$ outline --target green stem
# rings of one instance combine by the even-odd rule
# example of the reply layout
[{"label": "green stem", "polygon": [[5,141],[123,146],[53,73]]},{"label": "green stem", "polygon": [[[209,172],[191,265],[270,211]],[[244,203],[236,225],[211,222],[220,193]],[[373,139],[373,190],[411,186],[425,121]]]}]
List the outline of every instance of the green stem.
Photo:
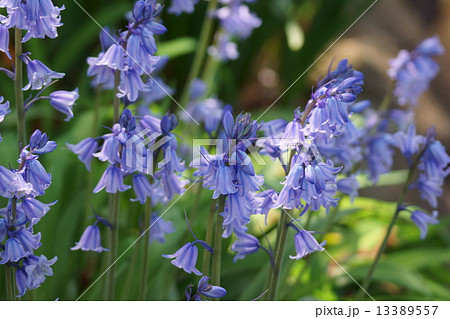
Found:
[{"label": "green stem", "polygon": [[15,95],[17,114],[17,127],[18,141],[19,153],[26,144],[26,132],[25,119],[24,100],[22,88],[23,88],[23,61],[19,58],[22,54],[22,30],[16,28],[15,31],[15,77],[14,81]]},{"label": "green stem", "polygon": [[[205,238],[205,242],[209,245],[211,246],[212,244],[213,237],[214,219],[216,212],[216,210],[217,200],[213,200],[211,203],[211,207],[209,213],[206,232]],[[205,251],[203,255],[202,271],[205,276],[209,276],[210,272],[211,262],[211,257],[209,253]]]},{"label": "green stem", "polygon": [[107,296],[107,300],[113,301],[115,296],[115,274],[116,266],[113,264],[117,258],[118,250],[119,227],[120,197],[120,193],[111,194],[110,220],[113,227],[111,234],[110,251],[109,257],[108,266],[112,265],[107,273],[108,287]]},{"label": "green stem", "polygon": [[193,61],[190,71],[187,78],[185,86],[180,99],[180,103],[183,107],[186,106],[189,100],[191,83],[194,79],[198,77],[205,56],[207,51],[213,29],[214,20],[210,15],[215,9],[217,5],[217,0],[211,0],[206,10],[204,19],[202,29]]},{"label": "green stem", "polygon": [[145,205],[144,228],[144,232],[146,231],[144,238],[144,250],[143,261],[142,276],[140,294],[140,300],[145,300],[146,298],[148,277],[149,273],[149,247],[150,242],[149,238],[150,234],[150,229],[152,209],[151,199],[148,197]]},{"label": "green stem", "polygon": [[13,270],[12,266],[8,265],[5,265],[5,275],[6,275],[5,279],[6,287],[7,301],[14,301],[15,299],[14,295],[13,278]]},{"label": "green stem", "polygon": [[411,166],[406,180],[399,198],[397,202],[395,212],[387,229],[386,234],[374,260],[364,280],[362,285],[362,289],[357,292],[356,299],[358,300],[362,299],[362,298],[369,287],[374,273],[383,254],[387,245],[390,235],[402,209],[401,208],[404,202],[405,197],[408,190],[416,169],[422,156],[426,150],[427,146],[426,145],[414,162]]},{"label": "green stem", "polygon": [[276,300],[277,289],[281,270],[287,234],[288,228],[287,223],[288,217],[288,213],[282,210],[278,226],[277,235],[275,246],[275,260],[273,269],[269,278],[269,283],[267,300]]},{"label": "green stem", "polygon": [[[222,239],[223,217],[219,214],[217,214],[214,238],[214,252],[212,258],[212,285],[220,286],[221,276],[221,268],[222,246]],[[225,201],[226,197],[222,194],[219,198],[218,213],[224,212]]]},{"label": "green stem", "polygon": [[[113,264],[117,258],[118,252],[119,225],[120,205],[120,192],[118,192],[110,195],[110,221],[113,227],[111,233],[109,240],[110,246],[110,252],[108,256],[108,263],[107,267],[110,267],[109,271],[106,274],[106,281],[104,289],[104,298],[107,300],[114,300],[115,294],[115,272],[116,268]],[[120,84],[120,72],[118,69],[115,73],[114,82],[115,82],[114,93],[113,106],[114,110],[114,115],[113,124],[118,123],[120,114],[120,99],[117,95],[118,91],[119,92],[118,88]]]}]

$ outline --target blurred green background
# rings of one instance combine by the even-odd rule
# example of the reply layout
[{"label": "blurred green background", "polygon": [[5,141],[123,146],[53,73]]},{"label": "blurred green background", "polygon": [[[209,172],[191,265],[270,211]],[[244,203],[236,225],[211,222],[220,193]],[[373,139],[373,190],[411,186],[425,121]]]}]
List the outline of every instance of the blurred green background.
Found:
[{"label": "blurred green background", "polygon": [[[64,24],[55,40],[30,40],[24,48],[51,68],[67,75],[56,85],[62,89],[80,88],[80,98],[74,110],[75,116],[69,123],[46,103],[36,104],[27,115],[28,133],[37,128],[47,132],[60,146],[55,152],[42,157],[42,162],[53,177],[53,182],[42,201],[59,201],[35,228],[42,233],[42,247],[37,251],[50,258],[56,255],[59,259],[54,268],[54,277],[48,278],[41,288],[32,293],[36,300],[74,300],[95,280],[104,268],[99,254],[69,251],[88,224],[87,217],[91,215],[91,204],[102,216],[107,216],[107,197],[104,192],[94,195],[90,193],[105,167],[95,162],[91,175],[65,146],[66,142],[75,143],[86,137],[106,133],[105,129],[94,126],[94,105],[101,105],[101,122],[109,127],[112,117],[111,94],[97,95],[86,75],[88,56],[96,56],[100,50],[98,26],[71,0],[53,2],[66,7],[62,14]],[[259,0],[250,7],[264,22],[250,38],[238,44],[241,58],[221,66],[214,80],[215,93],[222,100],[233,105],[236,110],[252,111],[255,118],[277,99],[348,27],[374,1],[362,0]],[[385,73],[389,58],[395,56],[400,48],[411,49],[425,37],[438,33],[444,45],[450,52],[450,1],[386,1],[381,0],[324,55],[276,104],[262,119],[290,118],[294,109],[305,104],[314,81],[325,72],[332,61],[346,58],[366,75],[365,97],[371,99],[375,105],[380,102],[390,84]],[[376,300],[450,300],[450,225],[448,188],[446,184],[440,206],[441,225],[431,227],[426,240],[419,240],[419,232],[406,215],[401,218],[390,240],[387,251],[376,273],[370,293]],[[328,241],[327,250],[356,280],[361,281],[366,273],[394,210],[394,205],[399,193],[399,185],[403,182],[405,162],[394,167],[398,171],[383,178],[380,186],[363,188],[362,197],[351,203],[344,197],[334,218],[336,225],[324,236]],[[351,300],[359,287],[325,254],[314,254],[306,260],[292,261],[286,255],[295,253],[292,238],[287,245],[279,298],[287,300]],[[198,278],[173,267],[161,254],[174,252],[184,239],[185,224],[183,212],[192,206],[194,193],[187,193],[163,217],[173,222],[178,231],[168,235],[166,244],[155,243],[151,247],[151,267],[148,299],[153,300],[183,300],[186,284],[197,283]],[[206,7],[205,1],[201,1],[193,15],[171,16],[164,12],[162,19],[169,31],[159,39],[159,54],[172,57],[162,74],[166,82],[177,90],[174,97],[178,99],[187,76]],[[224,257],[222,285],[229,291],[226,300],[252,300],[264,291],[269,264],[267,256],[261,251],[233,264],[231,252]],[[422,133],[431,125],[436,125],[441,140],[448,146],[450,139],[447,103],[450,99],[449,59],[447,54],[439,60],[443,70],[423,98],[418,111],[418,128]],[[137,300],[142,245],[137,244],[117,264],[118,299]],[[124,25],[126,12],[132,8],[134,1],[127,0],[78,1],[102,25],[116,28]],[[139,236],[143,207],[123,199],[122,204],[120,254]],[[14,111],[0,126],[4,140],[0,145],[0,165],[14,165],[16,158]],[[200,216],[194,226],[194,231],[201,239],[204,235],[211,193],[204,191],[202,197]],[[276,188],[284,176],[280,168],[270,166],[259,169],[267,178],[266,184]],[[272,229],[280,211],[272,211],[267,228],[261,218],[255,218],[250,226],[251,232],[262,237],[261,228]],[[0,74],[0,95],[13,102],[13,84],[4,74]],[[318,212],[312,219],[311,230],[324,231],[326,212]],[[101,279],[82,299],[87,300],[100,299]],[[158,108],[180,111],[166,99]],[[9,67],[7,58],[1,55],[0,66]],[[417,203],[417,194],[412,193],[408,199]],[[268,238],[273,241],[275,232],[268,232]],[[132,198],[135,194],[128,192],[123,198]],[[225,247],[229,249],[231,242],[226,240]],[[6,299],[2,288],[0,299]],[[5,279],[0,275],[0,288]],[[0,198],[2,207],[7,203]]]}]

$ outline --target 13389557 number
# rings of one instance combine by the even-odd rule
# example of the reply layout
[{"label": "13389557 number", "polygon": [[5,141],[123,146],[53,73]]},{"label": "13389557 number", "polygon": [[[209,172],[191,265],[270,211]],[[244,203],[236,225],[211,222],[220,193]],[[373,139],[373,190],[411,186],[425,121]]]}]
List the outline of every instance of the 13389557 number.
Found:
[{"label": "13389557 number", "polygon": [[437,312],[438,306],[424,306],[419,305],[415,306],[377,306],[377,315],[382,316],[393,316],[400,315],[404,316],[404,315],[408,316],[417,315],[415,316],[422,315],[426,316],[430,315],[434,316]]}]

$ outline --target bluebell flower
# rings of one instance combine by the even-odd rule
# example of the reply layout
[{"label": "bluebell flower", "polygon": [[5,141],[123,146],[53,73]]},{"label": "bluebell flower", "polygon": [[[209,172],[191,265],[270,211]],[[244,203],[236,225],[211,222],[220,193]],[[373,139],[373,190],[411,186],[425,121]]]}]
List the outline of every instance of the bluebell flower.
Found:
[{"label": "bluebell flower", "polygon": [[58,111],[62,113],[67,115],[66,122],[73,118],[73,113],[72,109],[75,104],[76,106],[76,101],[79,97],[78,89],[75,90],[70,92],[68,91],[57,91],[53,92],[49,95],[50,99],[50,104]]},{"label": "bluebell flower", "polygon": [[445,174],[444,171],[450,163],[450,157],[447,153],[445,148],[440,141],[434,140],[430,140],[425,150],[421,160],[421,167],[429,178],[435,179],[440,177],[444,177]]},{"label": "bluebell flower", "polygon": [[45,280],[49,276],[53,276],[53,271],[51,267],[57,260],[57,257],[52,258],[54,259],[48,260],[44,255],[38,256],[31,255],[24,259],[23,263],[23,267],[18,268],[16,271],[16,284],[19,292],[19,296],[23,296],[28,290],[32,290],[40,287],[40,286]]},{"label": "bluebell flower", "polygon": [[43,165],[36,159],[32,158],[28,159],[25,159],[25,174],[27,182],[31,183],[33,187],[34,193],[37,195],[43,195],[46,189],[50,186],[51,182],[51,174],[47,173]]},{"label": "bluebell flower", "polygon": [[230,167],[223,165],[221,165],[217,170],[215,178],[215,181],[213,199],[215,199],[219,197],[219,195],[226,195],[231,194],[237,192],[238,189],[235,184],[234,186],[233,179]]},{"label": "bluebell flower", "polygon": [[393,162],[393,154],[394,156],[393,146],[395,146],[395,142],[393,137],[391,134],[381,132],[375,135],[367,137],[365,153],[369,171],[369,176],[371,180],[374,184],[377,182],[380,175],[389,172],[392,166]]},{"label": "bluebell flower", "polygon": [[249,7],[243,4],[235,4],[231,3],[231,5],[220,8],[216,11],[216,15],[219,20],[221,25],[230,35],[237,36],[244,39],[249,37],[255,28],[257,28],[262,24],[261,20],[254,13],[250,12]]},{"label": "bluebell flower", "polygon": [[433,210],[433,214],[431,216],[428,214],[420,210],[416,210],[412,212],[411,216],[411,220],[416,224],[420,231],[420,238],[424,240],[426,236],[428,231],[428,224],[430,224],[434,225],[439,224],[439,220],[437,218],[438,212]]},{"label": "bluebell flower", "polygon": [[243,225],[247,224],[250,220],[250,215],[255,212],[257,208],[252,203],[253,198],[249,195],[243,194],[242,190],[235,193],[229,194],[226,198],[225,203],[224,212],[219,212],[224,218],[223,225],[226,226],[231,224],[235,221]]},{"label": "bluebell flower", "polygon": [[5,249],[4,251],[0,252],[0,256],[2,259],[0,262],[0,264],[4,264],[8,262],[16,262],[30,254],[30,252],[26,250],[25,249],[22,245],[16,238],[12,237],[11,237],[6,240]]},{"label": "bluebell flower", "polygon": [[119,87],[119,91],[118,96],[121,97],[125,97],[131,102],[135,102],[138,98],[140,92],[150,92],[150,88],[152,81],[150,79],[148,83],[144,83],[139,72],[135,69],[128,69],[122,73],[122,79],[121,83]]},{"label": "bluebell flower", "polygon": [[400,105],[409,104],[413,106],[417,105],[419,96],[428,89],[430,81],[436,76],[439,71],[439,65],[433,59],[434,56],[444,54],[445,50],[441,44],[438,37],[432,37],[425,40],[415,49],[411,53],[405,50],[401,50],[396,58],[390,61],[390,68],[387,73],[396,83],[394,94]]},{"label": "bluebell flower", "polygon": [[55,205],[56,201],[53,202],[48,204],[45,204],[34,198],[27,197],[23,197],[21,203],[20,202],[20,207],[31,223],[31,225],[35,225],[50,209],[50,206]]},{"label": "bluebell flower", "polygon": [[208,276],[203,276],[198,283],[197,291],[192,297],[192,286],[194,285],[189,285],[186,289],[186,293],[187,301],[202,301],[201,295],[208,298],[221,298],[225,296],[227,292],[224,288],[217,286],[213,286],[207,283],[212,278],[206,277]]},{"label": "bluebell flower", "polygon": [[100,253],[104,251],[110,250],[102,247],[101,243],[101,239],[100,230],[96,222],[94,225],[90,225],[86,228],[81,237],[79,242],[77,242],[75,246],[70,249],[73,250],[92,251]]},{"label": "bluebell flower", "polygon": [[217,38],[217,45],[208,47],[208,54],[217,60],[222,62],[226,62],[230,60],[235,60],[239,58],[239,52],[236,43],[231,40],[228,34],[224,33],[220,33],[216,36]]},{"label": "bluebell flower", "polygon": [[443,183],[443,179],[448,173],[445,175],[432,178],[428,177],[426,174],[420,173],[417,181],[410,186],[413,187],[417,187],[421,194],[421,198],[427,201],[435,209],[438,205],[437,197],[442,196],[443,192],[442,187]]},{"label": "bluebell flower", "polygon": [[416,134],[415,124],[411,124],[408,129],[406,133],[400,131],[394,134],[394,137],[396,141],[397,146],[408,161],[409,164],[412,165],[412,155],[416,154],[420,150],[421,146],[425,141],[425,137]]},{"label": "bluebell flower", "polygon": [[257,214],[265,215],[265,221],[267,225],[267,219],[269,211],[270,211],[277,201],[278,193],[271,189],[265,189],[259,193],[258,192],[255,196],[255,201],[258,203],[257,208]]},{"label": "bluebell flower", "polygon": [[192,243],[188,242],[177,251],[173,254],[169,255],[162,255],[163,257],[171,259],[172,258],[176,258],[170,262],[175,266],[183,270],[189,274],[193,272],[195,274],[199,276],[203,274],[198,270],[197,270],[195,266],[197,261],[198,255],[198,249],[195,245],[196,242]]},{"label": "bluebell flower", "polygon": [[90,77],[94,77],[92,84],[97,87],[101,86],[104,90],[105,89],[109,90],[114,88],[114,78],[115,70],[108,67],[104,65],[99,65],[99,61],[103,58],[104,54],[105,53],[101,52],[98,57],[88,57],[87,62],[89,66],[86,74]]},{"label": "bluebell flower", "polygon": [[[284,152],[281,148],[283,144],[282,138],[286,129],[287,123],[284,119],[278,119],[267,122],[261,124],[260,130],[264,133],[264,137],[256,141],[256,145],[261,146],[260,154],[264,155],[269,156],[274,160],[278,158],[282,161],[281,157]],[[293,144],[295,144],[295,140],[292,140]],[[282,162],[283,166],[287,163]],[[284,144],[285,146],[288,144]]]},{"label": "bluebell flower", "polygon": [[189,14],[193,12],[196,4],[198,3],[198,0],[172,0],[171,5],[168,10],[168,13],[179,15],[182,13],[187,13]]},{"label": "bluebell flower", "polygon": [[101,59],[100,56],[96,64],[96,65],[101,66],[106,66],[111,69],[114,70],[118,70],[123,71],[126,69],[125,62],[125,50],[119,44],[115,43],[114,42],[108,49],[105,53],[101,55]]},{"label": "bluebell flower", "polygon": [[299,208],[303,206],[301,200],[310,205],[312,210],[317,210],[322,206],[328,209],[331,206],[336,206],[336,201],[334,198],[336,179],[336,175],[341,169],[341,167],[334,167],[333,161],[322,162],[318,163],[310,160],[308,154],[302,153],[293,157],[290,171],[283,183],[283,188],[280,193],[274,208],[281,207],[288,209]]},{"label": "bluebell flower", "polygon": [[4,264],[8,262],[17,262],[21,259],[33,253],[33,251],[41,246],[40,241],[41,237],[40,233],[33,235],[31,229],[27,229],[23,228],[11,234],[9,238],[7,239],[4,251],[1,252],[1,259],[0,264]]},{"label": "bluebell flower", "polygon": [[197,100],[199,99],[205,94],[207,87],[206,83],[200,79],[196,78],[191,82],[190,89],[190,99],[193,100]]},{"label": "bluebell flower", "polygon": [[237,240],[232,244],[231,249],[233,251],[237,253],[235,256],[233,261],[236,262],[237,260],[245,258],[248,255],[257,252],[260,247],[260,245],[259,240],[255,237],[245,232],[236,232]]},{"label": "bluebell flower", "polygon": [[133,188],[136,194],[137,198],[133,200],[139,201],[141,204],[145,204],[147,198],[152,198],[153,189],[151,184],[147,177],[145,175],[141,174],[134,174],[133,177]]},{"label": "bluebell flower", "polygon": [[185,190],[185,186],[187,185],[188,181],[184,179],[179,175],[175,173],[168,173],[163,171],[159,171],[154,175],[158,178],[159,178],[161,183],[164,188],[165,194],[165,195],[169,201],[170,200],[177,194],[183,194]]},{"label": "bluebell flower", "polygon": [[112,129],[112,133],[103,135],[104,142],[101,148],[100,152],[92,154],[96,157],[101,161],[107,161],[111,164],[121,163],[120,153],[119,152],[119,148],[121,144],[119,135],[121,134],[123,130],[119,124],[115,124]]},{"label": "bluebell flower", "polygon": [[305,137],[302,126],[301,125],[300,120],[301,119],[296,116],[293,121],[289,122],[286,126],[283,134],[282,137],[281,145],[280,146],[284,149],[294,149],[298,147],[300,145],[305,143]]},{"label": "bluebell flower", "polygon": [[166,242],[165,241],[165,235],[169,233],[173,233],[175,231],[175,227],[173,226],[172,222],[168,221],[166,221],[160,216],[155,212],[153,212],[151,218],[151,228],[149,232],[150,233],[149,238],[150,243],[154,241],[158,241],[162,243]]},{"label": "bluebell flower", "polygon": [[24,56],[24,60],[26,64],[29,83],[22,90],[40,90],[44,87],[51,83],[53,79],[59,79],[64,77],[65,75],[64,73],[60,73],[53,71],[46,66],[38,60],[31,60],[28,56]]},{"label": "bluebell flower", "polygon": [[[3,104],[4,99],[1,95],[0,98],[0,122],[2,122],[7,114],[11,112],[10,108],[10,104],[9,101],[7,101],[4,103]],[[0,134],[0,143],[2,140],[2,138]]]},{"label": "bluebell flower", "polygon": [[34,192],[33,185],[25,180],[21,174],[7,169],[0,165],[0,196],[6,198],[14,198],[12,197],[20,198],[24,196],[32,194]]},{"label": "bluebell flower", "polygon": [[132,187],[128,185],[124,185],[123,180],[123,176],[120,168],[111,164],[105,171],[97,185],[93,191],[95,193],[99,192],[106,187],[106,193],[112,193],[123,192]]},{"label": "bluebell flower", "polygon": [[0,51],[4,52],[10,60],[12,57],[9,51],[9,29],[4,26],[2,25],[4,24],[0,24]]},{"label": "bluebell flower", "polygon": [[46,38],[44,37],[55,38],[58,36],[57,31],[57,27],[62,26],[60,12],[65,6],[59,7],[54,6],[51,0],[29,1],[4,1],[0,2],[0,7],[6,7],[8,15],[2,22],[8,29],[14,27],[27,31],[26,35],[23,37],[22,42],[25,42],[32,38]]},{"label": "bluebell flower", "polygon": [[301,230],[296,229],[297,231],[294,238],[294,242],[295,246],[296,254],[295,256],[288,256],[292,259],[296,259],[297,260],[302,258],[309,254],[313,253],[315,251],[322,251],[324,250],[323,246],[327,243],[325,241],[319,244],[315,238],[311,235],[316,232],[311,231]]},{"label": "bluebell flower", "polygon": [[351,202],[353,202],[355,197],[359,196],[358,195],[359,184],[355,176],[350,176],[348,177],[342,178],[338,180],[337,181],[337,187],[338,191],[342,193],[350,196]]},{"label": "bluebell flower", "polygon": [[93,138],[86,138],[75,145],[66,143],[66,144],[69,149],[70,150],[77,155],[79,160],[84,163],[88,171],[90,171],[91,162],[94,156],[94,153],[98,151],[99,147],[97,140]]}]

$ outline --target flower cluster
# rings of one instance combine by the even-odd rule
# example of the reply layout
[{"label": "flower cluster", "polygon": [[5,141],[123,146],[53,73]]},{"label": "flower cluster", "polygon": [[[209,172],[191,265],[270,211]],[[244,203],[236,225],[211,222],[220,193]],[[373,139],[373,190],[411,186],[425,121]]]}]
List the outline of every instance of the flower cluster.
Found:
[{"label": "flower cluster", "polygon": [[440,142],[435,139],[435,133],[433,128],[429,130],[426,137],[416,134],[415,126],[412,123],[406,132],[401,131],[396,133],[394,136],[396,140],[396,145],[408,162],[411,170],[418,169],[419,175],[416,181],[410,184],[410,189],[415,187],[421,192],[421,198],[427,201],[433,209],[433,215],[432,217],[421,210],[410,211],[407,204],[400,209],[411,212],[411,219],[419,228],[421,233],[420,238],[425,238],[427,231],[427,224],[436,224],[440,222],[436,219],[438,212],[435,210],[438,205],[437,198],[443,194],[442,188],[445,178],[450,174],[450,157],[446,152],[445,148]]},{"label": "flower cluster", "polygon": [[[187,181],[183,179],[180,174],[185,170],[185,166],[177,154],[177,137],[171,132],[177,127],[177,121],[174,115],[167,115],[160,119],[147,114],[138,121],[132,114],[131,110],[125,108],[118,123],[113,126],[110,133],[106,134],[99,138],[87,138],[75,145],[67,144],[68,148],[78,156],[79,160],[83,162],[89,171],[91,162],[94,157],[109,164],[94,190],[94,194],[104,189],[109,193],[124,192],[132,187],[124,183],[124,178],[130,176],[137,201],[144,205],[148,197],[152,199],[152,206],[161,203],[165,203],[173,198],[177,194],[182,194]],[[170,232],[170,226],[161,225],[165,232]],[[87,250],[93,250],[87,245],[78,247]],[[157,163],[160,154],[164,160]],[[84,240],[80,240],[79,244],[83,245]],[[152,176],[150,182],[148,175]]]},{"label": "flower cluster", "polygon": [[439,70],[439,65],[432,59],[435,56],[444,54],[444,49],[440,42],[439,38],[436,36],[427,39],[420,43],[411,53],[405,50],[401,50],[396,58],[390,61],[390,69],[387,71],[390,78],[395,81],[395,85],[394,94],[400,105],[404,105],[408,104],[412,106],[417,106],[419,97],[428,89],[430,81],[435,78]]},{"label": "flower cluster", "polygon": [[39,161],[41,155],[52,152],[56,147],[56,143],[49,140],[46,134],[36,130],[30,138],[30,143],[23,148],[18,161],[20,167],[13,170],[0,166],[0,196],[9,200],[7,207],[0,209],[0,264],[7,264],[15,268],[15,273],[17,288],[20,296],[24,295],[26,291],[38,288],[44,282],[46,277],[54,275],[50,267],[56,262],[57,256],[50,260],[43,256],[36,256],[34,251],[41,246],[41,233],[34,234],[33,228],[46,214],[57,201],[47,204],[38,201],[37,197],[44,195],[45,191],[51,184],[51,177]]},{"label": "flower cluster", "polygon": [[195,8],[195,6],[198,2],[200,0],[172,0],[171,5],[168,9],[168,12],[171,14],[179,15],[183,13],[187,13],[189,14],[193,12]]},{"label": "flower cluster", "polygon": [[58,37],[57,28],[62,26],[60,12],[64,10],[64,6],[60,7],[54,6],[51,0],[41,0],[37,1],[33,0],[0,0],[0,8],[6,8],[8,15],[5,17],[0,15],[1,24],[6,28],[15,28],[28,31],[21,42],[25,42],[32,38],[46,38],[44,37],[54,38]]},{"label": "flower cluster", "polygon": [[235,60],[240,56],[234,39],[246,39],[251,35],[254,29],[259,27],[262,22],[255,14],[251,12],[249,8],[245,3],[255,2],[252,0],[220,0],[219,2],[224,5],[216,10],[215,15],[219,21],[221,28],[216,34],[215,37],[216,44],[210,47],[208,51],[211,56],[220,61],[225,62],[229,60]]},{"label": "flower cluster", "polygon": [[116,73],[120,72],[120,84],[118,88],[118,97],[122,98],[126,98],[126,101],[131,103],[136,102],[141,93],[149,92],[153,82],[151,74],[155,69],[159,61],[160,57],[154,55],[157,50],[155,35],[160,35],[167,31],[163,25],[155,21],[160,14],[163,7],[154,0],[141,0],[136,2],[126,31],[120,31],[117,38],[102,32],[102,43],[103,51],[96,57],[88,58],[89,69],[87,74],[95,77],[94,81],[97,85],[101,85],[105,88],[109,89],[114,87],[114,78]]},{"label": "flower cluster", "polygon": [[[53,5],[52,1],[48,0],[43,0],[38,3],[35,1],[25,1],[3,0],[0,3],[0,7],[6,7],[8,14],[7,18],[0,15],[0,51],[4,52],[12,60],[9,50],[9,28],[16,28],[28,31],[21,42],[25,42],[32,38],[45,38],[45,36],[52,38],[57,37],[57,33],[56,28],[62,25],[61,22],[60,12],[64,7],[59,8]],[[31,53],[24,53],[20,57],[27,68],[27,74],[29,83],[23,88],[23,91],[37,91],[37,93],[32,92],[31,96],[25,101],[25,111],[27,111],[32,107],[34,103],[40,100],[49,100],[50,105],[60,112],[67,115],[66,120],[70,120],[73,116],[72,109],[79,96],[77,89],[71,92],[65,91],[56,91],[51,93],[47,96],[42,96],[43,91],[48,88],[58,80],[64,77],[65,73],[59,73],[52,70],[39,60],[30,58]],[[15,72],[1,68],[7,75],[13,79],[16,77]]]}]

